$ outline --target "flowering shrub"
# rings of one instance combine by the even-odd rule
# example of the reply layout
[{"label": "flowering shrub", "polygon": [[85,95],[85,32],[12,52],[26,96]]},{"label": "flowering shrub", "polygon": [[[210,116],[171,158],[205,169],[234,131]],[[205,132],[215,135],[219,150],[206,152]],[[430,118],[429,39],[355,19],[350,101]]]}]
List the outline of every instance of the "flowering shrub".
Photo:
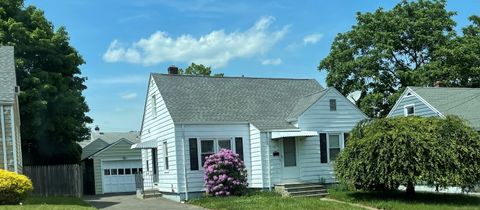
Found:
[{"label": "flowering shrub", "polygon": [[247,180],[247,172],[245,168],[244,162],[239,158],[239,155],[230,150],[226,149],[222,149],[217,153],[207,157],[204,165],[205,173],[204,177],[206,189],[207,194],[218,196],[241,195],[245,193],[248,185]]},{"label": "flowering shrub", "polygon": [[28,177],[12,172],[0,169],[0,204],[17,204],[24,200],[29,192],[33,190],[32,182]]}]

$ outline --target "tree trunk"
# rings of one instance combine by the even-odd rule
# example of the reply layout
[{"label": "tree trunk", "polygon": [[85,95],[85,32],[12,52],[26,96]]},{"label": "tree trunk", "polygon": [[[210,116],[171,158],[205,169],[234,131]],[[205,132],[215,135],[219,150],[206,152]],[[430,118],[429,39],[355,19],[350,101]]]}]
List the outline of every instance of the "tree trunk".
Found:
[{"label": "tree trunk", "polygon": [[413,196],[415,193],[415,187],[413,183],[411,182],[409,182],[406,187],[406,194],[409,196]]}]

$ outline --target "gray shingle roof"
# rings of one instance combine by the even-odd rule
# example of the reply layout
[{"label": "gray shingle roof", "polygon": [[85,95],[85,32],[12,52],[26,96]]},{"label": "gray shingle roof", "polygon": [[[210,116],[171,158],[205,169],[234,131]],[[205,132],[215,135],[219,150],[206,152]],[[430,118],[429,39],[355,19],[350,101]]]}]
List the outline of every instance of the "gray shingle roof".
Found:
[{"label": "gray shingle roof", "polygon": [[302,114],[314,103],[322,97],[327,91],[327,89],[325,89],[325,90],[305,96],[299,99],[294,108],[289,115],[288,120],[294,120],[296,119]]},{"label": "gray shingle roof", "polygon": [[12,103],[15,98],[15,90],[16,82],[14,56],[14,48],[10,46],[1,46],[0,49],[0,103]]},{"label": "gray shingle roof", "polygon": [[128,132],[98,132],[100,133],[92,132],[90,140],[83,141],[78,143],[82,148],[81,160],[87,158],[108,146],[122,139],[126,139],[132,142],[132,143],[136,143],[140,142],[139,136],[139,132],[135,131]]},{"label": "gray shingle roof", "polygon": [[92,135],[92,140],[101,139],[106,142],[106,143],[111,144],[123,138],[128,140],[134,143],[140,142],[139,137],[139,132],[135,131],[131,131],[129,132],[103,132],[97,133],[93,132]]},{"label": "gray shingle roof", "polygon": [[109,144],[104,141],[100,139],[97,139],[91,142],[87,145],[82,148],[81,160],[85,160],[84,159],[89,157],[102,149],[108,146]]},{"label": "gray shingle roof", "polygon": [[456,115],[463,118],[469,122],[476,130],[480,130],[480,88],[458,88],[436,87],[410,87],[413,91],[419,95],[444,115]]},{"label": "gray shingle roof", "polygon": [[261,130],[278,129],[291,129],[296,127],[289,123],[288,124],[287,119],[299,100],[305,96],[322,91],[323,89],[316,80],[310,79],[255,78],[243,77],[222,77],[224,78],[213,77],[158,74],[154,73],[152,75],[159,89],[174,122],[195,123],[218,122],[248,122],[253,124]]}]

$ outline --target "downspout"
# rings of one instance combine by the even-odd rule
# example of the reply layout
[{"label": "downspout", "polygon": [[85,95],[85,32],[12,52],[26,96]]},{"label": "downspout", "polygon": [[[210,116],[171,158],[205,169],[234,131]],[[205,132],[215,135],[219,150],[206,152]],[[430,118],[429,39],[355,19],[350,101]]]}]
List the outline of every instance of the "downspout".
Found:
[{"label": "downspout", "polygon": [[11,109],[11,126],[12,138],[13,152],[14,170],[17,174],[18,173],[17,160],[17,155],[16,144],[17,142],[15,133],[15,129],[14,120],[15,122],[14,113],[14,107],[12,104]]},{"label": "downspout", "polygon": [[182,148],[183,162],[184,181],[185,195],[185,200],[187,201],[189,200],[188,195],[188,184],[186,164],[185,157],[186,159],[185,152],[185,135],[184,124],[182,124],[182,144],[183,150]]},{"label": "downspout", "polygon": [[0,121],[2,132],[2,140],[4,160],[4,169],[7,170],[7,159],[6,142],[6,134],[5,125],[4,110],[4,106],[2,105],[0,105]]},{"label": "downspout", "polygon": [[268,181],[269,187],[268,185],[269,191],[272,191],[272,187],[271,183],[272,185],[271,178],[271,172],[270,149],[271,133],[272,132],[267,132],[267,156],[268,160],[267,158],[268,164]]}]

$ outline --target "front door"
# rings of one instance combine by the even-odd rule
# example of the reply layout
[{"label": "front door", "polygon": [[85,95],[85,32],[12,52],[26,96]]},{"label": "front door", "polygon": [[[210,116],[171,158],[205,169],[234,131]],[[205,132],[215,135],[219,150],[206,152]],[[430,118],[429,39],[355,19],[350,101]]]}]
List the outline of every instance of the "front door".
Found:
[{"label": "front door", "polygon": [[282,138],[283,144],[283,182],[294,182],[299,181],[300,175],[300,170],[298,166],[297,150],[297,146],[295,137],[292,137],[288,138]]}]

